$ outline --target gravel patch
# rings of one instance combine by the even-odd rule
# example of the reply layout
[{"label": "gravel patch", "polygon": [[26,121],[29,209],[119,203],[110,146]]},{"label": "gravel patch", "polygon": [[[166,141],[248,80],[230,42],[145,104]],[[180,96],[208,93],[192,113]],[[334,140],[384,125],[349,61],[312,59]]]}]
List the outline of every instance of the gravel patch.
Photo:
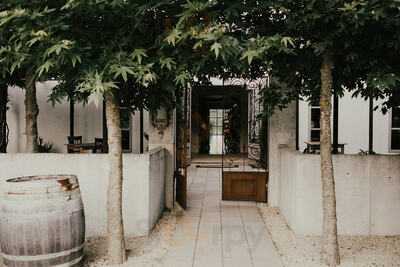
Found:
[{"label": "gravel patch", "polygon": [[[287,224],[285,219],[277,208],[271,208],[264,204],[260,204],[258,207],[261,213],[275,245],[281,257],[285,267],[319,267],[323,266],[320,262],[320,238],[315,236],[296,237]],[[341,258],[341,263],[340,267],[396,267],[400,266],[400,236],[339,236],[339,242]]]},{"label": "gravel patch", "polygon": [[166,254],[170,245],[174,233],[176,228],[176,215],[173,213],[165,213],[152,232],[148,237],[132,237],[126,239],[127,255],[128,257],[127,262],[122,265],[109,265],[106,258],[107,253],[106,246],[106,237],[91,238],[87,240],[85,247],[85,260],[84,267],[116,266],[160,266],[162,257]]}]

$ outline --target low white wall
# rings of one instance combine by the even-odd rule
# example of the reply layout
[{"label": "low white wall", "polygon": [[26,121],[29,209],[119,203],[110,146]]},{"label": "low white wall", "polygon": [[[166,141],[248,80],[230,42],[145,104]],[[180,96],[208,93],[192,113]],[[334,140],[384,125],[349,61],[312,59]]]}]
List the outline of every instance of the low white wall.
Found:
[{"label": "low white wall", "polygon": [[156,153],[151,153],[149,159],[150,163],[149,176],[149,224],[151,228],[155,225],[162,214],[165,206],[165,176],[166,172],[165,161],[165,150],[163,149]]},{"label": "low white wall", "polygon": [[277,207],[279,200],[279,193],[281,190],[281,173],[280,175],[281,167],[279,155],[280,147],[284,146],[295,149],[296,143],[296,102],[291,102],[288,107],[282,110],[276,110],[269,120],[268,149],[268,167],[269,171],[268,192],[268,202],[270,206]]},{"label": "low white wall", "polygon": [[[400,157],[392,155],[377,155],[371,156],[349,155],[334,155],[334,167],[336,186],[338,225],[338,233],[344,235],[400,235]],[[297,235],[319,235],[322,231],[322,198],[320,172],[320,159],[319,155],[304,154],[287,149],[280,149],[281,171],[281,187],[279,201],[279,206],[289,225]]]},{"label": "low white wall", "polygon": [[[20,176],[33,175],[60,174],[73,174],[78,176],[85,210],[86,226],[86,237],[106,235],[107,225],[107,213],[106,209],[109,166],[107,154],[0,154],[0,189],[7,179]],[[164,199],[164,179],[165,175],[164,168],[164,149],[156,149],[146,154],[123,154],[123,173],[124,177],[123,188],[123,211],[125,230],[126,235],[133,236],[147,235],[161,214],[165,204],[158,199]]]}]

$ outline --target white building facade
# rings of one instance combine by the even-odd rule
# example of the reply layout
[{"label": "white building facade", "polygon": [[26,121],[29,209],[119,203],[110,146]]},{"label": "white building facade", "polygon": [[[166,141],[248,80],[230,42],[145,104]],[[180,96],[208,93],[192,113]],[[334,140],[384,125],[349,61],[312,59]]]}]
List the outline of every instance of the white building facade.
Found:
[{"label": "white building facade", "polygon": [[[368,155],[360,152],[369,150],[369,102],[359,98],[352,98],[349,92],[338,100],[338,142],[345,145],[345,155],[334,155],[334,163],[337,186],[339,233],[349,235],[400,235],[398,210],[400,206],[400,160],[397,154],[399,146],[398,134],[400,130],[398,109],[394,109],[383,115],[379,109],[374,112],[373,129],[373,151],[380,155]],[[320,235],[322,212],[322,198],[318,155],[308,155],[303,153],[307,142],[312,141],[319,129],[317,122],[318,107],[304,101],[299,101],[298,105],[291,102],[285,110],[276,111],[269,121],[268,140],[268,205],[280,208],[290,227],[299,235]],[[142,218],[146,223],[144,229],[139,221],[132,220],[130,231],[135,235],[146,234],[161,214],[164,207],[172,208],[175,200],[174,178],[176,153],[176,116],[173,115],[169,127],[161,134],[151,123],[147,112],[144,116],[144,133],[148,134],[149,140],[145,140],[145,151],[151,150],[144,156],[127,155],[124,166],[129,185],[137,188],[125,192],[135,193],[126,203],[143,199],[148,203],[145,209],[130,209],[125,213],[132,218]],[[100,176],[102,189],[106,189],[106,171],[108,163],[104,155],[45,155],[36,156],[25,154],[19,156],[12,153],[23,153],[25,144],[25,125],[24,92],[21,88],[9,88],[9,99],[8,122],[10,130],[9,155],[3,155],[1,159],[0,177],[4,178],[35,173],[44,174],[51,170],[58,170],[56,164],[50,168],[45,163],[70,164],[59,169],[78,174],[83,181],[83,198],[92,213],[98,199],[104,200],[104,194],[100,196],[89,189],[90,185],[94,185]],[[67,153],[67,138],[69,134],[69,105],[67,101],[53,106],[48,101],[48,96],[55,82],[37,84],[37,91],[39,110],[39,135],[47,142],[54,144],[54,152]],[[103,135],[103,114],[101,101],[92,101],[85,105],[77,103],[75,107],[75,135],[82,136],[85,143]],[[129,115],[129,122],[124,129],[129,132],[129,148],[126,153],[140,153],[140,123],[138,114]],[[93,226],[92,235],[102,234],[103,230],[95,228],[95,220],[88,223]],[[89,171],[97,165],[101,166],[100,171]],[[251,146],[250,138],[247,147],[239,152],[244,152]],[[196,144],[194,135],[189,143]],[[245,140],[241,133],[240,140]],[[247,106],[254,105],[249,101]],[[296,152],[296,140],[298,147]]]},{"label": "white building facade", "polygon": [[[37,83],[37,99],[39,108],[38,125],[39,136],[46,142],[53,144],[52,152],[61,153],[67,153],[68,136],[70,132],[70,106],[68,100],[54,105],[48,101],[51,90],[58,83],[54,81],[49,82]],[[84,143],[94,142],[94,138],[102,138],[103,134],[103,107],[102,100],[91,97],[87,104],[79,103],[75,103],[74,126],[74,136],[81,136]],[[24,95],[24,90],[17,87],[9,87],[9,98],[7,120],[10,132],[9,141],[7,152],[12,153],[23,153],[25,150],[25,118]],[[127,114],[128,119],[125,123],[126,127],[123,130],[127,132],[129,144],[126,145],[125,152],[140,153],[140,111],[134,114]],[[146,136],[149,129],[149,116],[148,112],[144,112],[144,126],[143,132]],[[144,137],[144,151],[148,151],[148,140]]]},{"label": "white building facade", "polygon": [[[354,98],[350,92],[345,92],[344,96],[339,98],[338,111],[338,143],[345,144],[345,154],[357,154],[363,151],[369,151],[369,101],[360,97]],[[399,152],[396,140],[396,128],[392,128],[392,120],[398,118],[400,114],[397,110],[394,111],[390,110],[384,115],[379,108],[373,113],[373,149],[376,154],[395,154]],[[315,116],[313,120],[312,112],[319,113],[319,107],[313,106],[310,102],[304,101],[299,101],[299,150],[302,151],[307,147],[305,142],[312,141],[312,137],[313,131],[317,132],[319,129],[314,127]],[[378,106],[382,101],[373,103]]]}]

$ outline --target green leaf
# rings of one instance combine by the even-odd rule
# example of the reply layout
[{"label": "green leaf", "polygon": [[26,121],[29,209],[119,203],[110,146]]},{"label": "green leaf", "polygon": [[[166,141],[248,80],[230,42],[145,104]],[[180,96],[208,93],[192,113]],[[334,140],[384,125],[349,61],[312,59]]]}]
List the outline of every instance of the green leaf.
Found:
[{"label": "green leaf", "polygon": [[142,59],[145,57],[147,57],[146,50],[144,49],[135,49],[131,55],[132,59],[137,61],[139,63],[137,64],[142,64]]},{"label": "green leaf", "polygon": [[203,47],[203,41],[201,40],[197,42],[196,42],[194,46],[193,45],[193,50],[197,50],[199,48]]},{"label": "green leaf", "polygon": [[281,42],[286,48],[288,48],[290,44],[291,47],[295,47],[294,40],[290,37],[282,37]]},{"label": "green leaf", "polygon": [[252,62],[254,58],[255,58],[259,56],[259,52],[256,50],[248,50],[244,52],[242,58],[241,56],[241,60],[247,59],[249,65],[251,65]]},{"label": "green leaf", "polygon": [[71,58],[71,62],[73,67],[75,67],[77,62],[81,63],[82,61],[80,56],[78,55],[73,55]]},{"label": "green leaf", "polygon": [[166,68],[171,71],[174,67],[175,67],[176,63],[173,59],[168,57],[169,58],[165,58],[161,57],[160,60],[160,64],[162,69]]},{"label": "green leaf", "polygon": [[16,61],[11,65],[10,72],[12,75],[16,69],[20,68],[21,65],[20,62]]},{"label": "green leaf", "polygon": [[133,75],[135,74],[134,70],[131,67],[118,65],[112,65],[111,68],[111,73],[115,74],[114,75],[113,78],[115,79],[121,77],[126,82],[128,79],[128,74]]},{"label": "green leaf", "polygon": [[73,0],[68,0],[66,4],[60,9],[62,10],[71,9],[77,7],[79,5],[79,1]]},{"label": "green leaf", "polygon": [[38,77],[41,77],[43,73],[48,73],[50,69],[50,68],[54,66],[54,63],[52,61],[48,60],[45,63],[39,67],[37,73],[38,73]]},{"label": "green leaf", "polygon": [[185,71],[180,73],[176,76],[175,81],[176,84],[181,86],[182,87],[186,87],[190,80],[190,76],[188,72]]},{"label": "green leaf", "polygon": [[216,58],[218,58],[220,53],[221,48],[222,50],[222,45],[220,43],[216,42],[211,46],[210,50],[213,51],[214,51]]},{"label": "green leaf", "polygon": [[73,42],[72,42],[68,40],[63,40],[58,43],[50,47],[46,52],[47,56],[51,56],[54,52],[56,55],[60,55],[62,50],[69,50],[72,48]]},{"label": "green leaf", "polygon": [[181,37],[182,33],[178,29],[174,28],[176,29],[173,29],[169,35],[165,38],[165,41],[169,44],[173,46],[175,46],[177,42]]}]

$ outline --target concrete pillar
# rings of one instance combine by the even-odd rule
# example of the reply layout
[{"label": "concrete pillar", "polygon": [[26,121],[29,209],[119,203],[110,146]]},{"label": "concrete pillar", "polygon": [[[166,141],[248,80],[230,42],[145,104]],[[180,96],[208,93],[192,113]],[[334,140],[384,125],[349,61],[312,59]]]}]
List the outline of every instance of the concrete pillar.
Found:
[{"label": "concrete pillar", "polygon": [[[160,134],[159,130],[153,126],[150,120],[148,132],[149,136],[149,150],[156,149],[154,148],[162,147],[166,149],[165,158],[166,169],[165,186],[165,202],[166,208],[171,209],[173,208],[174,198],[174,182],[175,160],[176,128],[176,115],[174,110],[171,116],[169,126]],[[149,119],[151,120],[151,115]]]},{"label": "concrete pillar", "polygon": [[269,121],[269,154],[268,152],[269,169],[268,200],[269,205],[273,207],[279,207],[280,187],[280,147],[284,146],[292,149],[296,149],[296,104],[294,100],[293,102],[289,104],[287,108],[281,111],[277,109]]}]

